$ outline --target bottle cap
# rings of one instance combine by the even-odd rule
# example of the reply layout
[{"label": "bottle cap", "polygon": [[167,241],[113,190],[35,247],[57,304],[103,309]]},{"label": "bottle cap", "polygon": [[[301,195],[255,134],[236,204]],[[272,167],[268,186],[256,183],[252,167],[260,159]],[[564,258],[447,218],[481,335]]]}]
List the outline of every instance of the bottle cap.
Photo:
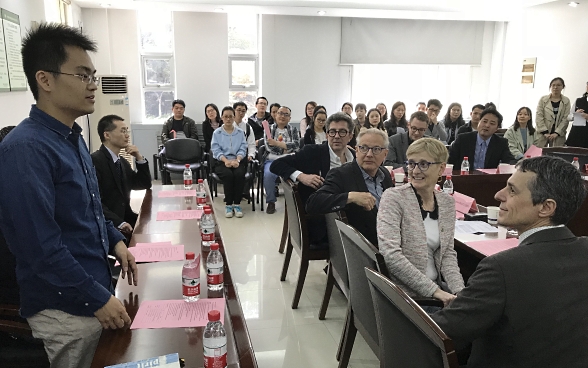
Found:
[{"label": "bottle cap", "polygon": [[203,179],[198,179],[198,183],[203,183]]},{"label": "bottle cap", "polygon": [[186,169],[187,168],[190,168],[190,164],[185,164]]},{"label": "bottle cap", "polygon": [[465,155],[464,160],[468,160],[468,157],[466,156]]},{"label": "bottle cap", "polygon": [[211,209],[211,206],[207,204],[203,206],[203,210],[207,209]]},{"label": "bottle cap", "polygon": [[207,214],[211,214],[212,212],[211,208],[204,208],[204,213]]},{"label": "bottle cap", "polygon": [[576,161],[578,160],[578,157],[573,157],[573,160]]},{"label": "bottle cap", "polygon": [[208,313],[208,320],[213,322],[216,321],[220,321],[220,312],[217,310],[210,310]]},{"label": "bottle cap", "polygon": [[195,258],[195,254],[193,252],[189,252],[187,253],[186,254],[186,260],[194,260]]},{"label": "bottle cap", "polygon": [[451,180],[452,176],[451,175],[447,175],[446,178],[447,180]]},{"label": "bottle cap", "polygon": [[213,250],[219,250],[219,244],[217,243],[213,243],[210,245],[210,249]]}]

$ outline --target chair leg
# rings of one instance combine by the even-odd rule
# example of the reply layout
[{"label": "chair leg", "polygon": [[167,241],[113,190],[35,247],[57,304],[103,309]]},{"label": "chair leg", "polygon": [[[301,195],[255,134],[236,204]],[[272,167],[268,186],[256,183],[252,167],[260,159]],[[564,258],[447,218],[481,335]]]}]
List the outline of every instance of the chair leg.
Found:
[{"label": "chair leg", "polygon": [[308,269],[309,265],[309,258],[304,257],[304,253],[300,263],[300,268],[294,297],[292,303],[292,309],[297,309],[303,288]]},{"label": "chair leg", "polygon": [[214,196],[217,197],[218,197],[218,184],[215,180],[214,185]]},{"label": "chair leg", "polygon": [[319,320],[324,320],[329,303],[333,288],[335,280],[333,274],[332,268],[332,264],[330,261],[328,265],[327,277],[327,281],[326,285],[323,300],[319,312]]},{"label": "chair leg", "polygon": [[285,208],[284,215],[284,219],[283,230],[279,249],[279,253],[283,254],[287,239],[288,233],[288,221],[287,208]]},{"label": "chair leg", "polygon": [[344,332],[344,337],[340,355],[339,363],[338,368],[347,368],[348,366],[355,338],[357,333],[357,329],[354,324],[353,318],[353,312],[349,308],[347,316],[347,324],[346,328]]},{"label": "chair leg", "polygon": [[293,249],[293,246],[288,237],[288,244],[287,246],[286,253],[284,261],[282,273],[280,279],[281,281],[285,281],[290,261]]},{"label": "chair leg", "polygon": [[350,303],[349,302],[348,306],[345,319],[344,326],[340,339],[337,352],[336,355],[336,360],[339,361],[343,350],[344,342],[346,334],[346,330],[347,330],[351,312],[352,312]]},{"label": "chair leg", "polygon": [[261,211],[263,212],[264,210],[264,188],[263,184],[264,176],[264,171],[262,166],[261,174],[261,178],[258,185],[258,194],[259,194],[261,199],[260,202]]}]

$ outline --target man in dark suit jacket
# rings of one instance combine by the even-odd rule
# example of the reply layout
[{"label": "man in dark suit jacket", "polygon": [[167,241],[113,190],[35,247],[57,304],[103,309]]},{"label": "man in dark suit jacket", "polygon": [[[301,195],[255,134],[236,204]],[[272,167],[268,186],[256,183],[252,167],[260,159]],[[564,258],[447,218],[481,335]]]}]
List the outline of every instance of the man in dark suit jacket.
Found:
[{"label": "man in dark suit jacket", "polygon": [[393,185],[390,173],[381,166],[387,154],[388,138],[386,132],[372,128],[359,132],[356,160],[329,171],[323,186],[310,196],[306,205],[307,213],[314,213],[323,214],[345,210],[349,224],[355,228],[367,238],[373,244],[377,246],[376,219],[380,199],[383,192]]},{"label": "man in dark suit jacket", "polygon": [[408,125],[408,131],[405,133],[392,135],[389,139],[389,150],[384,163],[385,166],[391,166],[396,169],[396,168],[403,167],[407,171],[405,163],[407,160],[406,152],[410,144],[423,137],[428,127],[428,117],[425,112],[417,111],[411,115]]},{"label": "man in dark suit jacket", "polygon": [[499,112],[492,108],[488,108],[483,111],[481,115],[481,119],[478,125],[478,130],[474,132],[459,134],[450,148],[449,163],[454,165],[455,170],[460,168],[464,157],[467,157],[470,164],[470,170],[478,169],[495,168],[501,163],[515,164],[517,161],[510,151],[507,140],[494,134],[501,126],[503,118]]},{"label": "man in dark suit jacket", "polygon": [[[138,215],[130,208],[130,194],[131,190],[151,189],[151,177],[148,162],[139,152],[136,146],[130,144],[128,130],[123,118],[115,115],[108,115],[99,120],[98,127],[98,133],[103,144],[98,151],[91,154],[98,180],[102,205],[105,218],[112,221],[114,225],[126,235],[132,234]],[[136,161],[137,171],[135,172],[127,160],[119,156],[120,149],[125,149],[127,153],[134,157]]]},{"label": "man in dark suit jacket", "polygon": [[459,347],[472,343],[472,349],[467,368],[497,367],[588,367],[588,315],[585,310],[588,303],[588,239],[577,237],[564,225],[572,218],[584,201],[586,192],[581,175],[567,162],[557,157],[544,156],[522,160],[517,166],[517,170],[509,179],[506,187],[496,194],[496,199],[501,202],[498,224],[516,229],[519,233],[519,246],[496,254],[482,260],[464,288],[449,306],[432,316],[435,321]]}]

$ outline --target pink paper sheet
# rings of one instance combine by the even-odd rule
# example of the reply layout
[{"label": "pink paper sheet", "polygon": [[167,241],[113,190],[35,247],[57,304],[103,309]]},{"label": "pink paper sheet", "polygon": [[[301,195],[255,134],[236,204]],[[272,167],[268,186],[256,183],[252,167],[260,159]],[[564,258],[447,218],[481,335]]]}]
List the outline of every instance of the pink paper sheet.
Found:
[{"label": "pink paper sheet", "polygon": [[473,249],[485,255],[486,256],[490,256],[499,252],[513,248],[518,245],[518,239],[514,238],[508,238],[506,239],[499,239],[479,241],[475,241],[467,242],[466,244]]},{"label": "pink paper sheet", "polygon": [[153,246],[151,247],[160,246],[172,246],[171,240],[167,242],[163,242],[145,243],[136,243],[135,247],[146,247]]},{"label": "pink paper sheet", "polygon": [[203,213],[203,210],[182,210],[180,211],[161,211],[157,213],[157,221],[183,220],[196,219],[200,219]]},{"label": "pink paper sheet", "polygon": [[[208,311],[217,309],[220,313],[220,319],[224,324],[225,298],[216,298],[212,299],[201,299],[195,302],[188,303],[183,300],[161,300],[145,301],[141,303],[130,329],[154,328],[177,328],[200,327],[206,326],[208,319]],[[179,280],[178,287],[181,288],[181,280]]]},{"label": "pink paper sheet", "polygon": [[458,192],[454,192],[453,197],[455,201],[456,211],[460,212],[465,214],[466,213],[470,212],[470,210],[476,212],[477,208],[475,199],[466,195],[462,194]]},{"label": "pink paper sheet", "polygon": [[530,156],[531,157],[537,157],[542,155],[542,148],[540,148],[534,145],[533,145],[525,152],[524,157]]},{"label": "pink paper sheet", "polygon": [[497,169],[477,169],[477,170],[486,174],[495,174],[497,173]]},{"label": "pink paper sheet", "polygon": [[464,214],[458,211],[455,211],[456,215],[456,219],[459,220],[463,220],[465,218]]},{"label": "pink paper sheet", "polygon": [[195,197],[196,195],[196,190],[164,190],[166,191],[162,191],[158,192],[158,198],[182,197]]},{"label": "pink paper sheet", "polygon": [[269,123],[265,119],[262,123],[266,136],[266,138],[272,138],[271,133],[269,126]]},{"label": "pink paper sheet", "polygon": [[171,246],[150,246],[132,247],[128,248],[131,253],[135,256],[135,262],[150,262],[169,261],[184,260],[184,245],[173,245]]}]

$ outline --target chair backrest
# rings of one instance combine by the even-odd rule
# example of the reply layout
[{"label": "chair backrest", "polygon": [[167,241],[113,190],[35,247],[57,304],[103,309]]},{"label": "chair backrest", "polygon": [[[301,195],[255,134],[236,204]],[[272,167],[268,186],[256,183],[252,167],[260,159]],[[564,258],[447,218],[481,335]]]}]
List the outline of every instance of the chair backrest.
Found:
[{"label": "chair backrest", "polygon": [[292,245],[301,249],[304,247],[309,247],[308,240],[308,235],[305,209],[298,191],[297,185],[289,179],[282,179],[288,219],[288,228],[290,240]]},{"label": "chair backrest", "polygon": [[[361,325],[356,324],[368,344],[377,356],[378,348],[378,334],[372,301],[364,268],[377,269],[378,260],[376,256],[378,249],[374,246],[360,233],[354,228],[346,224],[339,220],[335,220],[339,230],[344,250],[348,273],[349,285],[349,298],[355,319],[359,321]],[[362,327],[366,331],[361,331]]]},{"label": "chair backrest", "polygon": [[347,223],[344,211],[330,213],[325,215],[326,225],[329,242],[329,258],[334,271],[342,283],[343,285],[339,284],[345,297],[349,297],[349,283],[347,267],[343,245],[340,233],[335,220],[339,220]]},{"label": "chair backrest", "polygon": [[459,364],[452,340],[441,330],[425,311],[402,290],[386,277],[380,273],[366,268],[364,271],[368,281],[374,307],[378,327],[380,367],[427,368],[458,368]]},{"label": "chair backrest", "polygon": [[195,163],[200,161],[202,157],[202,149],[199,141],[194,139],[184,138],[174,139],[168,140],[165,144],[165,156],[168,161],[175,161],[181,163]]}]

